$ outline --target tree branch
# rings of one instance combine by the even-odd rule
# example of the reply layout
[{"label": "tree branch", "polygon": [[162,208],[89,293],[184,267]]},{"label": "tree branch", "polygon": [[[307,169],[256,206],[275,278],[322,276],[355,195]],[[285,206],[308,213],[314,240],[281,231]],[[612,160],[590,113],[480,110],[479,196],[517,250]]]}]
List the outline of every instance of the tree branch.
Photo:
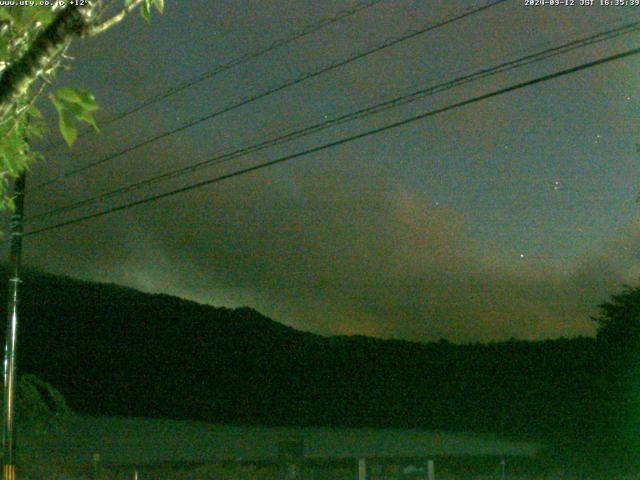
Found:
[{"label": "tree branch", "polygon": [[86,31],[86,36],[93,36],[102,33],[107,30],[111,28],[115,25],[119,23],[130,13],[144,1],[142,0],[134,0],[133,2],[121,10],[120,12],[109,19],[99,24],[93,25]]},{"label": "tree branch", "polygon": [[27,93],[30,87],[41,75],[74,36],[80,36],[84,35],[91,22],[94,12],[90,1],[83,5],[69,5],[60,12],[48,27],[41,32],[24,55],[5,70],[0,78],[0,120],[5,119],[8,115],[12,114],[19,99]]}]

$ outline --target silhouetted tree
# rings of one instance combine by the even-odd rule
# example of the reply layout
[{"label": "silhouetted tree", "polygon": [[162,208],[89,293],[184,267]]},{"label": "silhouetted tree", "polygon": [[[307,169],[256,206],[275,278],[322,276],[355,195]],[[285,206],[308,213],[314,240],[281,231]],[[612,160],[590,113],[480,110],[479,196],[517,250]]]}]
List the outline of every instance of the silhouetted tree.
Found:
[{"label": "silhouetted tree", "polygon": [[58,422],[72,413],[61,393],[55,389],[52,385],[33,375],[29,374],[25,374],[21,376],[18,386],[17,420],[22,428],[34,431],[42,432],[47,430]]},{"label": "silhouetted tree", "polygon": [[621,293],[611,296],[610,300],[604,303],[599,306],[600,313],[592,319],[598,323],[598,332],[597,336],[598,340],[620,347],[632,347],[638,344],[640,337],[640,287],[631,287],[627,286]]},{"label": "silhouetted tree", "polygon": [[612,295],[610,299],[599,306],[599,314],[592,319],[598,323],[597,339],[599,347],[599,365],[594,365],[594,380],[600,384],[596,400],[600,405],[598,416],[603,420],[601,433],[606,443],[606,449],[613,453],[618,459],[628,465],[640,466],[640,307],[640,287],[626,287],[620,293]]}]

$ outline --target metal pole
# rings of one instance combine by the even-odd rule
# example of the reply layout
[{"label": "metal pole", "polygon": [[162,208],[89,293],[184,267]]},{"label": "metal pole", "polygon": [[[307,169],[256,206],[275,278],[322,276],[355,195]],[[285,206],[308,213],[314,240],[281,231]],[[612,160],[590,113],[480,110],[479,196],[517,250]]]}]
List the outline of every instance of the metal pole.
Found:
[{"label": "metal pole", "polygon": [[[97,453],[94,453],[92,458],[93,460],[93,479],[96,480],[98,477],[99,466],[100,458],[100,454],[96,452]],[[137,476],[137,472],[136,470],[136,474]]]},{"label": "metal pole", "polygon": [[434,460],[428,460],[427,463],[427,476],[428,480],[435,480],[435,473]]},{"label": "metal pole", "polygon": [[14,182],[14,196],[15,210],[11,218],[10,231],[10,266],[8,290],[7,324],[4,358],[3,434],[2,439],[3,445],[3,480],[15,480],[16,476],[15,469],[15,432],[14,428],[15,410],[16,358],[19,295],[20,273],[25,191],[26,174],[24,171]]},{"label": "metal pole", "polygon": [[358,461],[358,480],[366,480],[367,478],[367,471],[366,458],[360,458]]}]

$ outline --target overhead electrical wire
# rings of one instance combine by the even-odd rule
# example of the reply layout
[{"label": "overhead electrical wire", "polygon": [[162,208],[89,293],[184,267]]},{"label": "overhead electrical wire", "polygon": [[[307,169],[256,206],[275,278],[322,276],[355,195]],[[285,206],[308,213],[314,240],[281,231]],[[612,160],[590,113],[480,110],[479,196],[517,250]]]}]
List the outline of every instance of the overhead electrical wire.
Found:
[{"label": "overhead electrical wire", "polygon": [[330,142],[292,154],[286,155],[276,159],[206,180],[201,181],[166,192],[154,195],[56,224],[28,231],[22,235],[27,237],[82,222],[151,202],[189,191],[269,167],[354,141],[365,138],[409,124],[433,116],[531,86],[591,68],[635,55],[640,54],[640,48],[634,48],[620,53],[601,58],[539,77],[502,88],[458,102],[410,117],[406,119]]},{"label": "overhead electrical wire", "polygon": [[640,31],[640,20],[619,27],[578,39],[533,53],[441,83],[379,103],[375,105],[349,113],[290,132],[268,140],[205,160],[198,163],[170,171],[67,205],[28,217],[26,221],[36,221],[95,204],[141,188],[174,178],[238,158],[309,135],[334,126],[382,112],[391,108],[395,108],[462,85],[534,63],[590,45],[615,38],[622,35]]},{"label": "overhead electrical wire", "polygon": [[221,115],[304,82],[393,46],[447,25],[479,13],[503,3],[509,0],[496,0],[492,2],[473,9],[468,9],[464,12],[417,30],[413,30],[399,37],[388,40],[377,46],[326,66],[312,72],[307,73],[267,90],[251,96],[233,104],[210,113],[137,143],[102,158],[69,171],[34,186],[31,190],[37,190],[83,172],[157,141],[190,128]]},{"label": "overhead electrical wire", "polygon": [[[371,0],[356,5],[352,8],[343,10],[329,17],[323,18],[317,22],[306,26],[290,35],[257,50],[238,57],[175,85],[162,92],[148,98],[128,109],[100,122],[103,128],[127,117],[156,103],[166,99],[202,82],[212,78],[226,71],[254,60],[266,54],[292,43],[353,15],[361,11],[375,6],[386,0]],[[48,146],[45,151],[67,144],[63,143]],[[80,137],[93,132],[90,128],[77,135]]]}]

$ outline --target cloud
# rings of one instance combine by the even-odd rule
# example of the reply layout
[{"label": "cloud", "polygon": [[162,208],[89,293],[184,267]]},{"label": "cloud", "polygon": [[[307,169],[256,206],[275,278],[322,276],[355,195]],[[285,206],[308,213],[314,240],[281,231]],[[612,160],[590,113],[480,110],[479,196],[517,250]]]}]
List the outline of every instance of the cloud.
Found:
[{"label": "cloud", "polygon": [[161,291],[217,305],[250,305],[280,321],[302,329],[323,333],[361,334],[432,341],[442,337],[457,341],[555,337],[594,333],[589,316],[597,305],[624,282],[633,282],[640,271],[640,229],[635,227],[570,265],[519,257],[516,252],[492,253],[473,238],[460,214],[437,205],[427,194],[416,192],[397,182],[369,178],[344,164],[330,166],[319,164],[295,174],[267,171],[259,183],[250,175],[208,191],[185,196],[165,208],[161,205],[129,211],[96,224],[72,227],[59,234],[30,239],[29,261],[49,270],[90,279],[122,283],[148,291]]},{"label": "cloud", "polygon": [[[633,179],[611,159],[629,145],[624,125],[634,125],[633,115],[621,115],[613,101],[603,107],[594,92],[605,92],[605,84],[632,85],[634,62],[545,85],[545,90],[528,90],[442,115],[438,121],[427,121],[324,153],[322,163],[310,158],[144,206],[26,240],[26,262],[54,272],[88,279],[121,283],[148,291],[164,292],[216,305],[249,305],[294,327],[324,333],[354,333],[425,340],[444,338],[460,341],[568,336],[595,332],[589,314],[623,283],[635,283],[640,272],[638,224],[572,260],[520,256],[518,251],[500,251],[481,242],[466,218],[477,213],[497,231],[520,220],[533,235],[551,222],[566,223],[566,217],[583,215],[586,222],[596,219],[591,207],[572,209],[545,198],[533,203],[520,187],[562,177],[565,170],[591,187],[606,182],[619,195]],[[407,48],[392,49],[276,97],[161,142],[64,184],[64,196],[82,198],[260,140],[430,84],[522,55],[543,38],[530,33],[546,30],[543,40],[556,44],[595,30],[602,21],[600,13],[549,15],[542,9],[524,17],[515,5],[462,27],[442,29]],[[280,34],[288,19],[278,15],[265,19],[262,30],[241,11],[232,9],[237,31],[229,32],[227,19],[208,18],[209,2],[197,2],[196,9],[180,10],[149,27],[138,22],[123,26],[142,53],[129,52],[131,42],[95,39],[76,47],[82,61],[60,79],[90,87],[110,114],[119,112],[174,83],[209,69],[212,58],[232,58],[240,45],[243,51],[256,49],[264,29]],[[416,1],[416,14],[393,14],[395,6],[378,6],[335,26],[319,46],[316,36],[289,48],[284,62],[276,57],[228,74],[103,130],[110,135],[85,137],[69,159],[66,149],[48,168],[93,159],[217,108],[255,91],[375,44],[440,16]],[[521,77],[490,79],[368,120],[367,128],[493,89]],[[429,185],[476,199],[484,187],[512,189],[499,203],[469,201],[464,212],[445,207],[420,188],[429,175],[442,175]],[[575,132],[600,131],[600,124],[624,134],[617,147],[601,154],[587,134],[580,138]],[[29,194],[29,204],[65,204],[47,189]],[[608,214],[619,198],[599,194],[592,201]],[[314,145],[325,137],[312,137],[276,152],[291,152]],[[217,48],[190,39],[218,30]],[[182,46],[179,58],[155,44],[177,45]],[[302,19],[311,4],[294,2]],[[570,57],[557,65],[577,64],[580,57]],[[591,88],[559,88],[586,82]],[[545,137],[554,127],[560,127],[556,136]],[[592,97],[575,96],[577,92],[591,92]],[[252,158],[270,158],[268,151]]]}]

